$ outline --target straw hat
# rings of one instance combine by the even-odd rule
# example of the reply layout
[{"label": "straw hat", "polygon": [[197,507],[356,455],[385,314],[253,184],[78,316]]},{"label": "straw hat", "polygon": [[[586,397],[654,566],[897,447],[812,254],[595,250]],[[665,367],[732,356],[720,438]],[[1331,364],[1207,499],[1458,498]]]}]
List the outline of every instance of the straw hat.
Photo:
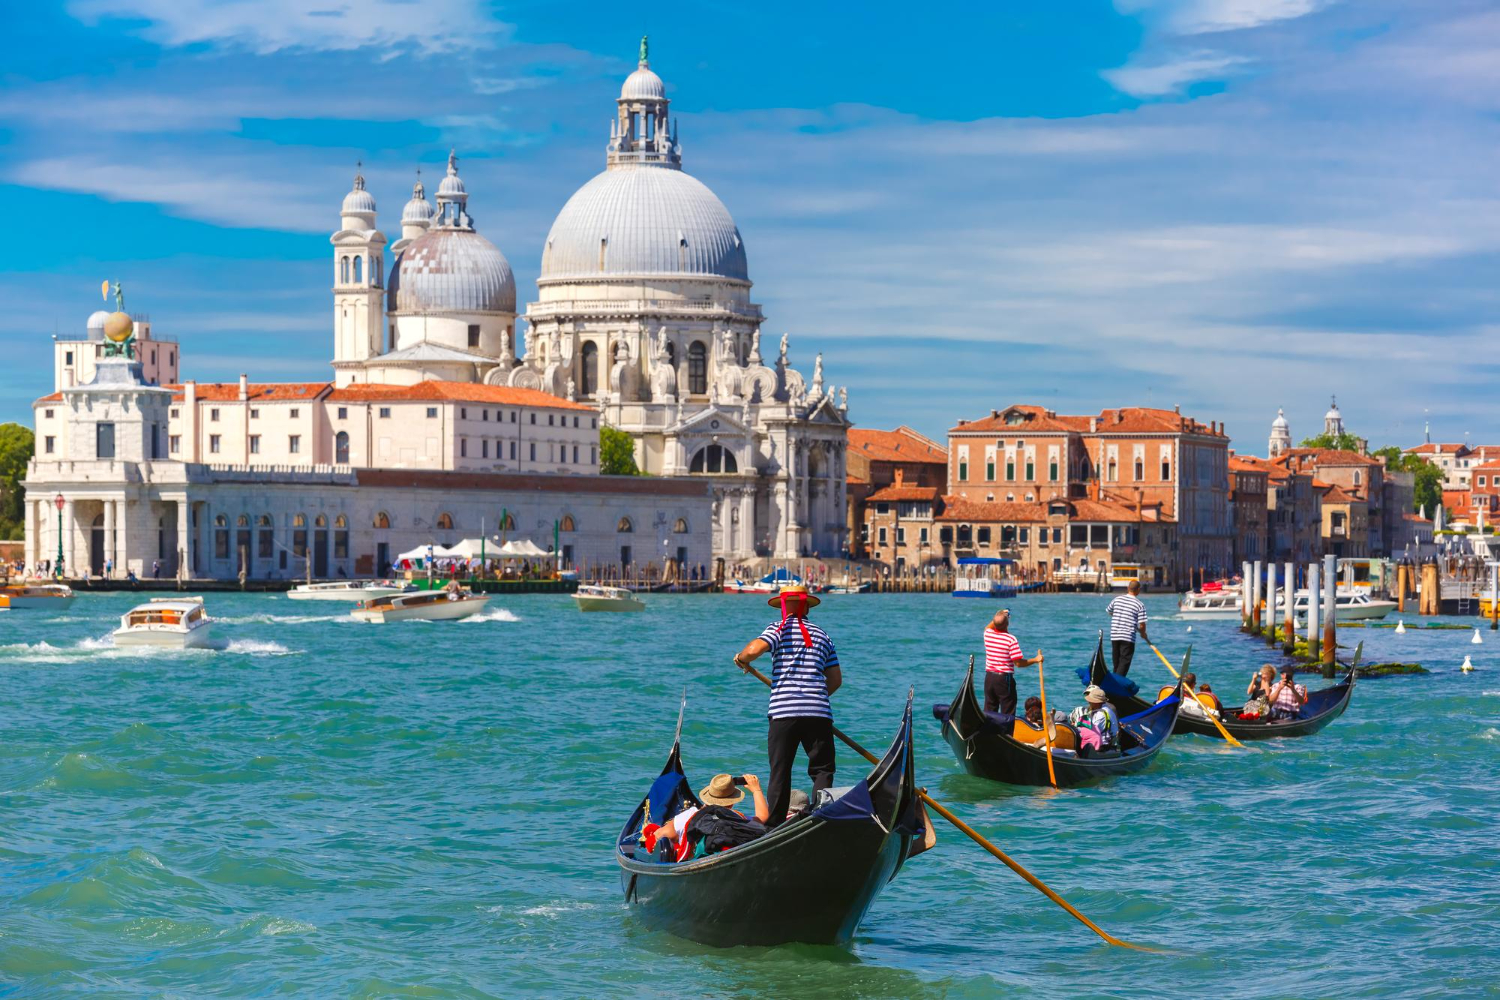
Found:
[{"label": "straw hat", "polygon": [[735,785],[732,776],[726,773],[714,775],[709,784],[699,791],[699,798],[705,806],[713,805],[728,806],[738,803],[745,797],[743,789]]},{"label": "straw hat", "polygon": [[1084,698],[1087,703],[1094,705],[1100,705],[1106,702],[1107,698],[1103,689],[1096,685],[1091,685],[1084,689]]},{"label": "straw hat", "polygon": [[806,586],[801,584],[797,584],[782,587],[778,594],[768,599],[768,605],[772,607],[780,607],[783,597],[790,603],[798,599],[805,601],[808,609],[817,606],[820,602],[819,598],[809,592]]}]

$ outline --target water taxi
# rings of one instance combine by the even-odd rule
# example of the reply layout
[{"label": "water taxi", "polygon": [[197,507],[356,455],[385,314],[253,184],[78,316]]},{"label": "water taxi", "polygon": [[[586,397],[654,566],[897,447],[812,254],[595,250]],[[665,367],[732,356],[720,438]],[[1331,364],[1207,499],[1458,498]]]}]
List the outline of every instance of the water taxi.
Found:
[{"label": "water taxi", "polygon": [[572,596],[581,612],[643,611],[646,604],[628,589],[618,587],[585,584],[580,586]]},{"label": "water taxi", "polygon": [[1224,588],[1221,583],[1207,583],[1199,590],[1186,592],[1180,596],[1178,611],[1180,615],[1203,619],[1239,619],[1242,615],[1242,595],[1239,589]]},{"label": "water taxi", "polygon": [[300,584],[286,593],[288,599],[324,601],[360,601],[389,596],[415,590],[411,586],[390,581],[375,581],[348,580],[342,581]]},{"label": "water taxi", "polygon": [[121,626],[111,634],[116,647],[148,646],[183,648],[200,648],[208,644],[210,632],[210,618],[205,614],[202,597],[179,597],[175,598],[155,598],[132,609],[121,617]]},{"label": "water taxi", "polygon": [[29,584],[16,583],[0,587],[0,609],[23,610],[35,610],[44,609],[63,610],[69,608],[75,596],[71,588],[64,584],[33,583]]},{"label": "water taxi", "polygon": [[[1382,619],[1398,606],[1396,601],[1373,599],[1367,591],[1338,589],[1335,594],[1335,621],[1346,621]],[[1308,615],[1309,592],[1304,588],[1297,590],[1294,603],[1294,614],[1298,623],[1305,623]]]},{"label": "water taxi", "polygon": [[1006,558],[976,557],[965,557],[958,560],[958,572],[954,582],[953,596],[968,598],[1008,598],[1016,596],[1019,590],[1014,580],[1009,578],[1006,569],[1014,564],[1013,560]]},{"label": "water taxi", "polygon": [[784,587],[801,585],[802,581],[800,577],[792,573],[784,566],[765,575],[757,581],[743,581],[737,578],[724,584],[723,593],[748,594],[778,594]]},{"label": "water taxi", "polygon": [[417,591],[376,598],[361,602],[349,613],[355,618],[362,621],[377,623],[407,620],[455,620],[469,617],[483,610],[490,596],[462,589],[446,590],[436,591]]}]

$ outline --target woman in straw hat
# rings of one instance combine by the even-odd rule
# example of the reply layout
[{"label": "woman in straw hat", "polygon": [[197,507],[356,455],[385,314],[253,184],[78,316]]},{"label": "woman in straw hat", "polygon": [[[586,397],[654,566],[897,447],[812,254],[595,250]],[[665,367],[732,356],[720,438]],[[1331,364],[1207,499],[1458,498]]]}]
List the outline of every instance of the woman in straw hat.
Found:
[{"label": "woman in straw hat", "polygon": [[835,765],[830,697],[843,683],[835,645],[823,630],[807,620],[808,611],[821,602],[800,584],[785,587],[767,603],[780,609],[780,616],[734,658],[743,669],[768,650],[773,654],[772,686],[768,708],[769,804],[768,826],[775,827],[786,819],[790,798],[791,772],[799,743],[808,756],[808,772],[815,791],[832,788]]}]

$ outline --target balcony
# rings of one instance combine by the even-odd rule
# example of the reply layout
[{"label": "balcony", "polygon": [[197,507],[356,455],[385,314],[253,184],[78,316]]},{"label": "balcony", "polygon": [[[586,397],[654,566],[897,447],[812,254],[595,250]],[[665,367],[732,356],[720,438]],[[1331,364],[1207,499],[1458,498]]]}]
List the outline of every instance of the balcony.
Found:
[{"label": "balcony", "polygon": [[637,299],[594,299],[528,303],[526,315],[531,319],[549,319],[561,316],[587,315],[600,316],[669,315],[685,315],[706,319],[737,319],[757,323],[764,321],[759,305],[747,304],[736,306],[727,303],[694,301],[672,298],[641,298]]}]

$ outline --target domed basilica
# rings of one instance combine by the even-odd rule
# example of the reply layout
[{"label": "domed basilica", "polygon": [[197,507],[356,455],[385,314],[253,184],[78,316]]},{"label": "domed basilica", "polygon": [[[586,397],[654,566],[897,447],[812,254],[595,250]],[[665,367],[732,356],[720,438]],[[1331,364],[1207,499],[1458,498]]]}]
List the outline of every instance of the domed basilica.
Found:
[{"label": "domed basilica", "polygon": [[359,175],[342,205],[340,229],[334,234],[335,376],[340,387],[363,382],[407,385],[438,379],[533,389],[596,406],[607,424],[631,434],[641,470],[655,475],[700,475],[714,478],[713,548],[728,559],[838,554],[845,549],[845,463],[848,394],[825,382],[820,355],[809,379],[790,365],[788,338],[762,345],[762,311],[752,300],[746,248],[731,214],[709,188],[682,169],[682,151],[664,83],[650,67],[644,38],[638,67],[623,83],[610,133],[605,168],[566,201],[542,247],[537,299],[525,308],[524,344],[517,344],[516,282],[505,254],[476,230],[455,155],[431,205],[420,182],[402,211],[401,238],[389,246],[375,224],[376,206]]}]

